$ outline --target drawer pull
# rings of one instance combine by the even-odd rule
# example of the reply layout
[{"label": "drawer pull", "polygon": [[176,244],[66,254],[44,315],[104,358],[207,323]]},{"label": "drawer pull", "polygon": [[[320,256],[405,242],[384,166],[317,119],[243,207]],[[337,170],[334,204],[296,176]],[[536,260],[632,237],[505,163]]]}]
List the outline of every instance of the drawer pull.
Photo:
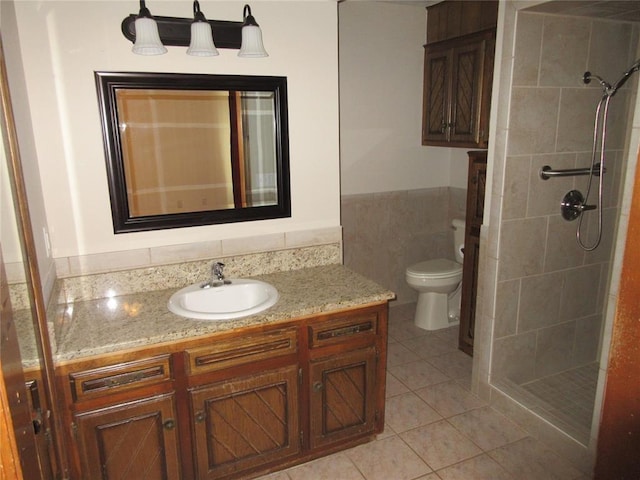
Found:
[{"label": "drawer pull", "polygon": [[175,420],[173,419],[168,419],[163,423],[163,427],[168,430],[173,430],[175,427]]},{"label": "drawer pull", "polygon": [[322,390],[323,388],[323,383],[319,381],[317,381],[313,383],[313,387],[312,387],[314,392],[318,392]]},{"label": "drawer pull", "polygon": [[123,391],[145,386],[171,381],[171,354],[164,354],[155,357],[125,362],[92,369],[77,371],[69,373],[69,383],[74,401],[80,401],[86,398],[94,398],[100,396],[109,395],[117,391]]},{"label": "drawer pull", "polygon": [[205,418],[205,413],[202,411],[200,411],[195,414],[195,422],[197,423],[201,423],[203,422]]},{"label": "drawer pull", "polygon": [[203,366],[211,363],[215,363],[221,360],[226,360],[234,358],[239,358],[277,350],[290,348],[291,344],[290,339],[286,339],[278,341],[253,345],[243,348],[238,348],[232,352],[228,351],[219,352],[201,356],[196,358],[195,362],[196,366]]},{"label": "drawer pull", "polygon": [[87,392],[118,387],[129,384],[138,382],[155,377],[160,377],[164,376],[164,369],[162,365],[140,370],[111,376],[88,380],[82,382],[82,391]]},{"label": "drawer pull", "polygon": [[352,335],[363,332],[371,331],[373,327],[372,321],[359,324],[326,331],[318,333],[317,340],[325,340],[333,338]]}]

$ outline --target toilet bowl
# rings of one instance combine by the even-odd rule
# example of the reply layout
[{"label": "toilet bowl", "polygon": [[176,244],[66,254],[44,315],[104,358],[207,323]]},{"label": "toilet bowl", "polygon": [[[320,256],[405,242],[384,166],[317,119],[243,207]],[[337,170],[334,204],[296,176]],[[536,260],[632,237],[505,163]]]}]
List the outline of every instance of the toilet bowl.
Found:
[{"label": "toilet bowl", "polygon": [[452,223],[454,231],[454,255],[456,260],[441,258],[425,261],[409,266],[406,270],[406,280],[408,285],[418,291],[418,298],[414,320],[415,325],[426,330],[436,330],[459,324],[460,300],[465,223],[461,220],[455,219]]}]

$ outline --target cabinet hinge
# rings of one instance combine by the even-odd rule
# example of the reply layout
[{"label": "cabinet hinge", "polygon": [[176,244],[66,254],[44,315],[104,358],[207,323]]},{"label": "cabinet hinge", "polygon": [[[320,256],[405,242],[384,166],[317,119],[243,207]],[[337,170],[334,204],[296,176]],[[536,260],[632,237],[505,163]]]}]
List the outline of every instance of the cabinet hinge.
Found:
[{"label": "cabinet hinge", "polygon": [[74,439],[77,440],[78,432],[78,427],[76,423],[72,421],[71,425],[71,429]]},{"label": "cabinet hinge", "polygon": [[303,371],[301,367],[300,369],[299,367],[298,376],[299,385],[302,386],[303,375]]},{"label": "cabinet hinge", "polygon": [[300,430],[299,434],[299,438],[300,446],[304,445],[303,444],[304,433],[303,430]]}]

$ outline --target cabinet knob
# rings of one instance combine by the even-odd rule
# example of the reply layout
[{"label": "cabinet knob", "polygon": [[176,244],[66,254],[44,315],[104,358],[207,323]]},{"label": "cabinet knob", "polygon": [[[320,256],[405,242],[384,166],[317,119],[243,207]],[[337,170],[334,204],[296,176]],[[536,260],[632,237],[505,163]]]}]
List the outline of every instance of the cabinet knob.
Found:
[{"label": "cabinet knob", "polygon": [[312,387],[314,392],[319,392],[323,387],[323,383],[319,381],[315,381],[317,382],[314,382]]},{"label": "cabinet knob", "polygon": [[175,423],[174,419],[167,419],[163,424],[164,428],[168,430],[171,430],[175,428]]},{"label": "cabinet knob", "polygon": [[200,423],[204,421],[205,417],[205,413],[202,411],[200,411],[195,414],[195,421],[196,423]]}]

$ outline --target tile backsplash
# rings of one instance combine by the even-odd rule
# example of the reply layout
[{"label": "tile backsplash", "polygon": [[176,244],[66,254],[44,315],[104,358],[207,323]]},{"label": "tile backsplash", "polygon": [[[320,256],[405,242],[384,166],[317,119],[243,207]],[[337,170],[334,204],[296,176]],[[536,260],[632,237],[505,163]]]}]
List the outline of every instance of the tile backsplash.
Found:
[{"label": "tile backsplash", "polygon": [[210,279],[211,263],[219,260],[225,263],[225,274],[230,277],[252,276],[324,265],[342,264],[342,249],[341,228],[289,233],[231,241],[205,242],[196,244],[169,246],[60,259],[56,259],[58,278],[56,291],[54,298],[56,303],[62,303],[171,288],[180,288],[189,284]]}]

